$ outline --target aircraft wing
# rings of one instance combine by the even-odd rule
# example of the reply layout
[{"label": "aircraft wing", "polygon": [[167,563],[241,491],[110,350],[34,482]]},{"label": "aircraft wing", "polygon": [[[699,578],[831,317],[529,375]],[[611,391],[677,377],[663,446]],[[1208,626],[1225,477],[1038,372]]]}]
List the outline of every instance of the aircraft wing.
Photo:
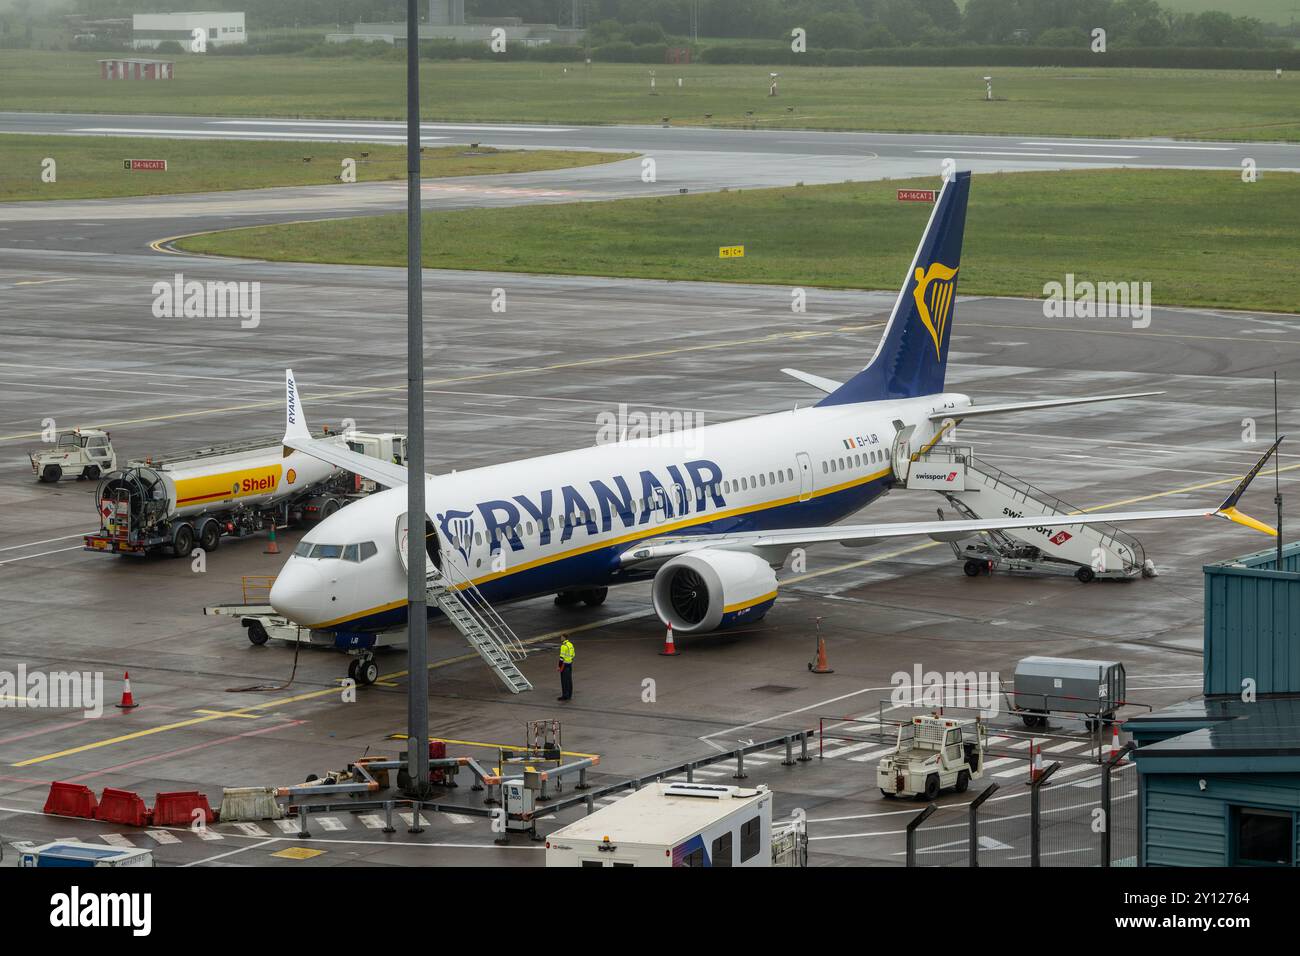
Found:
[{"label": "aircraft wing", "polygon": [[790,368],[782,368],[782,372],[827,394],[833,393],[845,383],[803,371]]},{"label": "aircraft wing", "polygon": [[308,428],[301,397],[292,370],[286,369],[286,428],[283,443],[286,449],[293,449],[350,472],[372,480],[387,487],[404,487],[407,483],[407,468],[354,452],[345,445],[341,437],[332,439],[317,439],[312,437]]},{"label": "aircraft wing", "polygon": [[1016,403],[1009,403],[981,406],[972,406],[952,411],[936,413],[929,416],[931,421],[959,420],[973,417],[1093,403],[1153,396],[1163,394],[1160,390],[1148,392],[1044,400]]},{"label": "aircraft wing", "polygon": [[927,537],[939,541],[956,541],[982,532],[1034,527],[1049,524],[1053,527],[1068,527],[1101,523],[1120,524],[1139,521],[1207,517],[1218,517],[1276,536],[1275,529],[1237,510],[1237,502],[1281,442],[1279,437],[1227,498],[1220,505],[1192,509],[1140,511],[956,520],[937,520],[868,524],[847,524],[818,528],[787,529],[733,534],[682,536],[653,539],[630,549],[620,556],[622,566],[656,564],[681,554],[706,548],[751,551],[773,559],[782,559],[791,548],[836,541],[848,547],[864,546],[880,540],[901,537]]}]

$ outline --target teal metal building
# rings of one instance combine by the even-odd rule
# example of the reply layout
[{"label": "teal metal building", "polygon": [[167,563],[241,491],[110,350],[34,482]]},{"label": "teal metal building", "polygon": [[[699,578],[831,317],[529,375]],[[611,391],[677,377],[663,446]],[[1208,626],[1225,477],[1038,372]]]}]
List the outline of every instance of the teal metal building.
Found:
[{"label": "teal metal building", "polygon": [[1231,561],[1205,566],[1203,697],[1124,722],[1139,747],[1132,753],[1139,772],[1140,866],[1300,866],[1300,542],[1284,547],[1282,570],[1277,570],[1276,551],[1260,552]]}]

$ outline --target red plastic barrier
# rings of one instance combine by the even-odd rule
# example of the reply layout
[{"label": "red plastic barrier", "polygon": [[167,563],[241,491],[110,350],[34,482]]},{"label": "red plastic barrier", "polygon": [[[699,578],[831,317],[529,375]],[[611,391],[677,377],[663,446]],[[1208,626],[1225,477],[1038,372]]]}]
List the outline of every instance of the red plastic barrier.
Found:
[{"label": "red plastic barrier", "polygon": [[[431,740],[429,744],[429,760],[446,759],[446,746],[445,741]],[[445,770],[440,768],[431,768],[430,773],[430,783],[441,786],[446,783],[448,776]]]},{"label": "red plastic barrier", "polygon": [[112,788],[105,788],[101,796],[99,805],[94,814],[95,819],[105,822],[136,826],[146,826],[149,822],[149,812],[142,797],[138,793]]},{"label": "red plastic barrier", "polygon": [[215,822],[216,815],[210,806],[206,795],[197,791],[157,793],[152,818],[156,826],[191,826],[197,818],[195,811],[201,811],[204,823],[209,824]]},{"label": "red plastic barrier", "polygon": [[52,783],[44,808],[44,813],[73,817],[93,819],[97,809],[97,800],[92,790],[87,786],[56,781]]}]

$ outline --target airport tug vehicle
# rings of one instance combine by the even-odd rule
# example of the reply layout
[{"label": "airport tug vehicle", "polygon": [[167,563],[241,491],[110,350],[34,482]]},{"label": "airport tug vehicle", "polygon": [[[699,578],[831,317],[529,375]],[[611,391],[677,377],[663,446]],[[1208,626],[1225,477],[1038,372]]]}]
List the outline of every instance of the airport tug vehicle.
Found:
[{"label": "airport tug vehicle", "polygon": [[987,727],[978,719],[960,719],[934,715],[914,717],[899,727],[895,751],[881,758],[877,767],[877,783],[885,797],[908,795],[929,801],[936,799],[944,789],[953,789],[959,793],[967,791],[970,781],[983,777],[985,752],[987,745]]},{"label": "airport tug vehicle", "polygon": [[78,479],[95,479],[117,468],[117,458],[108,431],[87,428],[67,430],[58,433],[55,442],[28,455],[34,474],[40,482],[54,483],[65,477],[74,477]]}]

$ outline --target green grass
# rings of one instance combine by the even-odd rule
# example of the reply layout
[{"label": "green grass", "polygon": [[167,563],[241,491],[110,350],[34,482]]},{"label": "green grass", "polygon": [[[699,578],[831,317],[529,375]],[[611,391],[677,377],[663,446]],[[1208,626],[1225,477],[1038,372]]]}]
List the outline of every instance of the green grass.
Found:
[{"label": "green grass", "polygon": [[[235,190],[277,186],[321,185],[337,182],[345,157],[356,160],[357,182],[405,179],[406,171],[405,147],[360,144],[110,138],[104,137],[36,136],[0,134],[0,201],[97,198]],[[523,172],[589,165],[627,158],[630,154],[578,151],[468,150],[465,146],[427,147],[422,155],[422,172],[427,178]],[[167,172],[126,172],[121,165],[125,159],[167,159]],[[57,179],[54,183],[41,182],[42,161],[47,157],[55,159]]]},{"label": "green grass", "polygon": [[[1300,245],[1293,212],[1300,204],[1300,175],[1267,173],[1255,184],[1245,184],[1232,172],[1140,171],[1080,171],[976,176],[972,187],[959,291],[970,294],[1042,296],[1044,283],[1073,272],[1080,281],[1150,281],[1155,303],[1291,311],[1300,303]],[[929,212],[927,204],[898,203],[895,190],[902,185],[933,188],[934,179],[705,194],[582,204],[551,205],[425,214],[423,239],[424,265],[438,268],[725,281],[894,290],[899,286]],[[253,258],[398,266],[405,262],[404,217],[386,216],[236,230],[189,238],[178,244],[185,250]],[[745,244],[744,259],[718,259],[719,246]]]},{"label": "green grass", "polygon": [[[768,99],[766,68],[750,66],[656,66],[659,95],[649,96],[648,66],[627,64],[563,65],[556,63],[422,62],[422,112],[426,120],[575,123],[657,123],[666,114],[676,124],[753,125],[763,128],[803,128],[1101,136],[1167,136],[1300,141],[1299,76],[1288,72],[1279,82],[1270,72],[1035,68],[784,68],[780,98]],[[400,61],[344,58],[213,56],[177,56],[176,79],[169,82],[100,81],[95,55],[6,50],[0,57],[0,110],[289,116],[401,119],[404,112],[404,67]],[[984,102],[983,73],[993,72],[997,102]],[[674,82],[680,74],[686,83],[680,92]]]}]

